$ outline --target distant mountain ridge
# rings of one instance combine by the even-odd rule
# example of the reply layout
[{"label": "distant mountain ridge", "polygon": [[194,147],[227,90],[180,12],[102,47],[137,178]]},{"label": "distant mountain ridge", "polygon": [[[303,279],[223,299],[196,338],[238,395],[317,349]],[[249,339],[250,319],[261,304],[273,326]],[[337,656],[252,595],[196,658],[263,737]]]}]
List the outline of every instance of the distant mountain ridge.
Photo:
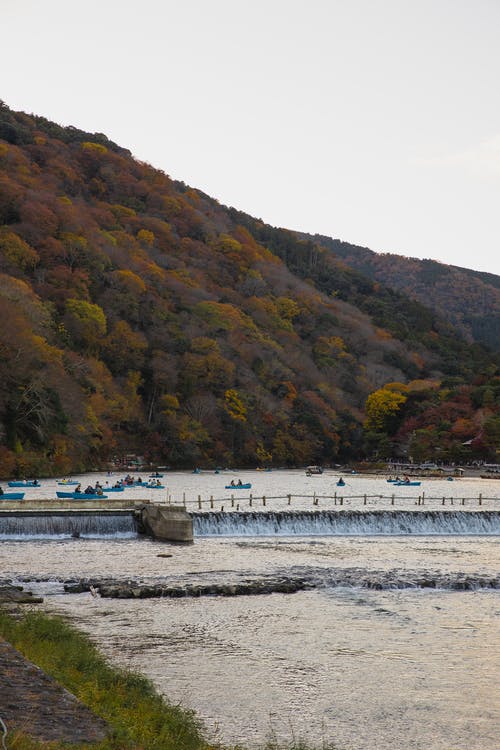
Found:
[{"label": "distant mountain ridge", "polygon": [[301,237],[314,241],[331,251],[351,268],[360,272],[369,278],[393,288],[431,308],[440,316],[447,320],[471,342],[475,341],[484,343],[496,351],[500,350],[500,275],[471,270],[427,259],[421,260],[389,253],[378,252],[319,234],[312,235],[300,233]]},{"label": "distant mountain ridge", "polygon": [[181,468],[200,466],[296,466],[401,456],[437,460],[495,459],[500,441],[500,384],[498,355],[480,343],[464,340],[463,332],[435,310],[350,265],[329,244],[269,225],[238,210],[220,205],[215,199],[138,160],[103,134],[93,134],[10,109],[0,102],[0,348],[0,474],[35,475],[68,473],[124,462],[138,454],[147,462]]}]

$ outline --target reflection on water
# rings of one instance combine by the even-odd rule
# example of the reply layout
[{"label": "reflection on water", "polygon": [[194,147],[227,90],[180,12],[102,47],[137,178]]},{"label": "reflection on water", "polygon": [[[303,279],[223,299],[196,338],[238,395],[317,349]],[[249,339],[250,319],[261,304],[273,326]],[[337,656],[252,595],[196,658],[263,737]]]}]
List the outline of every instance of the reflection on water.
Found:
[{"label": "reflection on water", "polygon": [[[228,598],[122,600],[94,598],[89,594],[62,594],[62,580],[98,576],[152,580],[231,580],[238,575],[266,575],[300,566],[318,576],[340,570],[441,574],[496,575],[499,567],[497,540],[490,537],[351,537],[281,538],[204,538],[187,547],[161,544],[147,540],[74,540],[0,543],[0,568],[3,577],[39,579],[30,589],[45,593],[44,607],[71,617],[113,662],[146,673],[169,699],[195,709],[209,730],[222,740],[257,748],[271,733],[285,740],[302,737],[319,747],[328,741],[350,750],[497,750],[499,731],[498,690],[498,591],[452,591],[419,589],[373,590],[356,587],[325,587],[289,595],[277,594]],[[168,551],[173,557],[157,557]]]}]

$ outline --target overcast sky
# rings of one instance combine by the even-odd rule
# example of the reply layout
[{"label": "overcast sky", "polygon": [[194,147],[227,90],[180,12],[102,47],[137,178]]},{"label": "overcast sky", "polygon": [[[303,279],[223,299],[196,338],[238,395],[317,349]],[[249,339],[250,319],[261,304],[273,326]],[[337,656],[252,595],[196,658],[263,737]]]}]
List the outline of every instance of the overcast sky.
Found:
[{"label": "overcast sky", "polygon": [[103,133],[132,152],[134,156],[230,205],[277,226],[326,235],[371,248],[500,274],[500,0],[140,0],[87,0],[77,3],[66,0],[0,0],[0,97],[13,109],[42,115],[61,124]]}]

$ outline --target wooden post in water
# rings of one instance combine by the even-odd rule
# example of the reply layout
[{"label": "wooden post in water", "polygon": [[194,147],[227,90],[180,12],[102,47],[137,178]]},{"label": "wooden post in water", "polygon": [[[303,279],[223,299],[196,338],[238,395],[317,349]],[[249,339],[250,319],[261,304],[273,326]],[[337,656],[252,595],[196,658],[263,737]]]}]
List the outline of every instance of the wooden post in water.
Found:
[{"label": "wooden post in water", "polygon": [[442,500],[442,504],[444,507],[445,503],[445,497],[443,497]]},{"label": "wooden post in water", "polygon": [[264,495],[262,498],[262,503],[264,507],[266,504],[266,498]]},{"label": "wooden post in water", "polygon": [[422,492],[422,505],[424,505],[425,492]]},{"label": "wooden post in water", "polygon": [[186,494],[187,493],[183,492],[183,505],[186,506]]},{"label": "wooden post in water", "polygon": [[394,505],[395,501],[395,496],[396,495],[392,494],[391,499],[391,505]]},{"label": "wooden post in water", "polygon": [[462,506],[465,505],[465,498],[462,498]]},{"label": "wooden post in water", "polygon": [[340,505],[343,505],[343,498],[341,495],[340,500]]},{"label": "wooden post in water", "polygon": [[364,503],[362,504],[366,505],[367,503],[367,497],[365,493],[364,498]]},{"label": "wooden post in water", "polygon": [[212,510],[214,506],[213,495],[211,495],[210,498],[210,508],[212,508]]},{"label": "wooden post in water", "polygon": [[198,508],[200,509],[202,508],[202,504],[201,497],[202,496],[198,495]]},{"label": "wooden post in water", "polygon": [[287,495],[288,501],[288,505],[291,505],[291,494],[289,494]]},{"label": "wooden post in water", "polygon": [[249,501],[249,506],[252,507],[252,495],[250,492]]},{"label": "wooden post in water", "polygon": [[337,503],[337,494],[335,490],[334,495],[334,505],[338,504]]},{"label": "wooden post in water", "polygon": [[231,507],[234,507],[234,495],[231,495]]},{"label": "wooden post in water", "polygon": [[479,494],[478,503],[480,505],[482,505],[482,493]]}]

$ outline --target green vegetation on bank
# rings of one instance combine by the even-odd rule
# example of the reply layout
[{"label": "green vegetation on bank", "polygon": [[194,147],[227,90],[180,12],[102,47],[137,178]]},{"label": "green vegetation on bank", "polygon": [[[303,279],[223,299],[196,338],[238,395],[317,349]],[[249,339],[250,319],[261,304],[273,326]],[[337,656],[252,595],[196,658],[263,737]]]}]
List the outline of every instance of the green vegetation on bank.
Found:
[{"label": "green vegetation on bank", "polygon": [[[99,750],[123,750],[137,748],[144,750],[208,750],[212,746],[203,738],[199,724],[192,712],[170,705],[156,693],[151,683],[144,677],[128,672],[112,668],[98,652],[88,639],[60,618],[32,612],[18,620],[0,612],[0,634],[25,656],[72,693],[96,714],[108,722],[112,729],[109,738],[92,746]],[[46,743],[38,744],[32,740],[13,736],[8,747],[18,749],[47,747]],[[65,747],[58,743],[50,743],[49,748]]]},{"label": "green vegetation on bank", "polygon": [[[90,746],[95,750],[239,750],[210,742],[204,738],[201,725],[192,711],[170,704],[157,694],[150,680],[137,674],[111,667],[88,638],[70,625],[62,618],[33,612],[14,617],[0,610],[0,635],[9,642],[21,653],[73,694],[97,715],[107,721],[111,728],[109,738]],[[74,750],[80,747],[88,750],[89,745],[69,745],[57,742],[39,742],[21,733],[9,732],[6,745],[9,750],[62,750],[70,747]],[[301,740],[293,740],[285,746],[271,738],[261,750],[307,750],[308,746]],[[322,743],[322,750],[334,750],[334,745]]]}]

